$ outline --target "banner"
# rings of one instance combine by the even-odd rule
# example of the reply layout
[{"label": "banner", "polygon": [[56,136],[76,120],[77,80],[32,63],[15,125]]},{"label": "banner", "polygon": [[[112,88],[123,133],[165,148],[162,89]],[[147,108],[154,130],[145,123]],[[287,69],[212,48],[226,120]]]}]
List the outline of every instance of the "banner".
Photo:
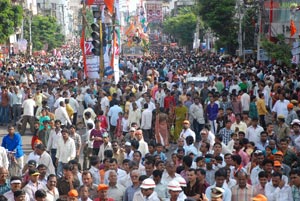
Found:
[{"label": "banner", "polygon": [[93,46],[91,41],[85,41],[84,45],[85,49],[86,64],[86,68],[85,73],[86,73],[86,77],[93,79],[99,79],[99,67],[100,65],[99,60],[99,56],[97,56],[93,55],[92,50]]},{"label": "banner", "polygon": [[161,23],[162,21],[162,3],[146,3],[145,7],[146,7],[147,18],[147,22],[150,23]]}]

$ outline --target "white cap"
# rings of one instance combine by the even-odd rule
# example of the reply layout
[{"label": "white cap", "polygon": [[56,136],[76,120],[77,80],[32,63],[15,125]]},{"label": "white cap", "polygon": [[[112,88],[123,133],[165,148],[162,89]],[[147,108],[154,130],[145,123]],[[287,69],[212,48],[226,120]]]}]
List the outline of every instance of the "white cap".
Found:
[{"label": "white cap", "polygon": [[294,119],[291,124],[292,125],[296,124],[300,125],[300,120],[296,119]]},{"label": "white cap", "polygon": [[172,180],[168,183],[167,189],[173,191],[182,191],[182,189],[179,183],[179,182],[174,179]]},{"label": "white cap", "polygon": [[157,187],[156,186],[156,185],[153,179],[149,178],[148,178],[144,180],[141,185],[140,188],[145,189],[149,189]]},{"label": "white cap", "polygon": [[186,180],[184,178],[180,176],[181,177],[176,177],[175,180],[179,183],[181,187],[186,187],[187,185]]},{"label": "white cap", "polygon": [[131,146],[131,142],[128,142],[128,140],[125,144],[125,146]]}]

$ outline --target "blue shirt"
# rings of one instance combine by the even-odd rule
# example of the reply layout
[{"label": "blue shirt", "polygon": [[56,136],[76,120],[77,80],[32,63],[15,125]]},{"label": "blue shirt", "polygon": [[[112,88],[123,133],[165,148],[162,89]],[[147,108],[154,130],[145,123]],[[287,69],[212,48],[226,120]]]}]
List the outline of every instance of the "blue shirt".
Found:
[{"label": "blue shirt", "polygon": [[119,112],[123,112],[122,108],[117,105],[112,106],[109,110],[108,115],[110,118],[110,123],[112,126],[116,126],[117,125],[117,121],[119,116]]},{"label": "blue shirt", "polygon": [[218,109],[218,104],[214,103],[213,106],[210,104],[207,105],[207,113],[208,119],[212,121],[217,119]]},{"label": "blue shirt", "polygon": [[161,159],[161,160],[165,162],[167,159],[166,155],[162,152],[158,154],[156,150],[154,153],[154,157],[155,155],[159,155]]},{"label": "blue shirt", "polygon": [[22,147],[22,138],[20,134],[19,133],[15,133],[11,139],[9,135],[4,136],[2,142],[2,146],[9,151],[15,151],[15,157],[18,158],[22,157],[24,154]]},{"label": "blue shirt", "polygon": [[0,185],[0,195],[2,195],[7,192],[11,190],[10,187],[8,180],[4,185]]}]

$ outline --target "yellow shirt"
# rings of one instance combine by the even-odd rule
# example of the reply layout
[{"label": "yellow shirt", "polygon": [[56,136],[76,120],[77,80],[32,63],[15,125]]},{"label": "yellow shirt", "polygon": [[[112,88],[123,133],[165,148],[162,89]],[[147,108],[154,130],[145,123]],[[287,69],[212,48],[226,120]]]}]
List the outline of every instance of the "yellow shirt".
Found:
[{"label": "yellow shirt", "polygon": [[256,102],[257,107],[258,115],[266,115],[268,112],[266,108],[265,101],[264,99],[259,98]]},{"label": "yellow shirt", "polygon": [[68,115],[70,119],[73,115],[74,111],[72,107],[71,108],[70,104],[66,104],[66,110],[68,114]]}]

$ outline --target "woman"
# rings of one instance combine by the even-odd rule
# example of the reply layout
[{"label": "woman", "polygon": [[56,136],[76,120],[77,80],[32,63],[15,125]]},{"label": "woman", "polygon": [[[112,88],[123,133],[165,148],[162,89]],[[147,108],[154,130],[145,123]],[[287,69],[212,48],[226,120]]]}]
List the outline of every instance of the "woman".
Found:
[{"label": "woman", "polygon": [[187,119],[188,119],[188,108],[186,106],[185,107],[181,101],[179,101],[179,105],[177,107],[176,105],[175,112],[175,119],[176,117],[175,124],[175,129],[173,137],[174,142],[175,141],[177,141],[179,137],[179,135],[182,129],[182,122]]},{"label": "woman", "polygon": [[157,110],[156,114],[155,129],[155,134],[156,142],[159,143],[160,143],[165,146],[165,147],[167,151],[169,147],[169,137],[168,120],[168,115],[165,113],[163,113],[158,110]]}]

